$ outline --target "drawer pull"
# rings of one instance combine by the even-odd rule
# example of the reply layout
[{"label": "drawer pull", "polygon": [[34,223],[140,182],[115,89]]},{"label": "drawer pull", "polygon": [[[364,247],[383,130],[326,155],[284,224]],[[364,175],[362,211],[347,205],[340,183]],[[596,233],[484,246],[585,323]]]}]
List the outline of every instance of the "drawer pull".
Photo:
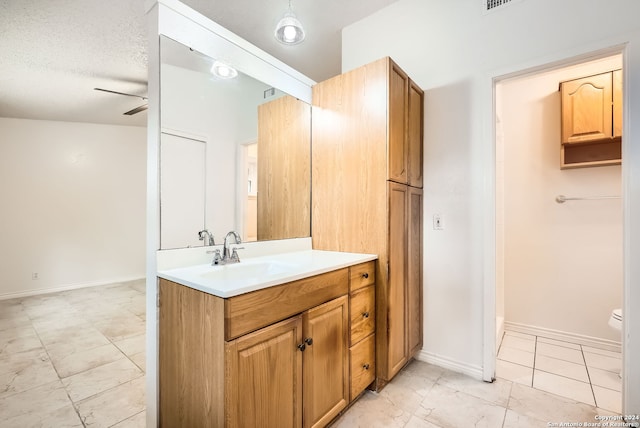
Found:
[{"label": "drawer pull", "polygon": [[370,366],[369,364],[364,364],[363,367],[364,370],[369,370]]},{"label": "drawer pull", "polygon": [[362,277],[366,279],[369,277],[369,274],[365,272],[365,273],[362,274]]},{"label": "drawer pull", "polygon": [[301,352],[305,352],[303,351],[307,348],[306,347],[305,343],[300,343],[302,344],[298,344],[297,347]]},{"label": "drawer pull", "polygon": [[363,318],[369,318],[370,315],[369,312],[365,312],[362,314]]},{"label": "drawer pull", "polygon": [[313,339],[311,338],[306,338],[304,342],[307,344],[305,345],[311,346],[313,343]]}]

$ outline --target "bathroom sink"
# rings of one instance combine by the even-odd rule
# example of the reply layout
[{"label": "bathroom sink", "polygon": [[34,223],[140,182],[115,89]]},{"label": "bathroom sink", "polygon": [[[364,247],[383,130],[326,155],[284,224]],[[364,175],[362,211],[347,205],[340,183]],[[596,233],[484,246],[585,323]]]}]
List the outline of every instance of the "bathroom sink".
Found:
[{"label": "bathroom sink", "polygon": [[210,269],[203,272],[199,275],[205,280],[218,281],[218,280],[231,281],[241,281],[256,278],[267,278],[271,276],[284,274],[296,268],[296,265],[276,261],[264,260],[259,261],[243,261],[239,263],[224,265],[218,265],[210,266]]}]

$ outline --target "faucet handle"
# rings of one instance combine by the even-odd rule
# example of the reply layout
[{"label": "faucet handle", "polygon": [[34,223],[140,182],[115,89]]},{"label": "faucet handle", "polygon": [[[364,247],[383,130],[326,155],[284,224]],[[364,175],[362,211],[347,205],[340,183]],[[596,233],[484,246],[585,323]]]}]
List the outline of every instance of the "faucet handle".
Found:
[{"label": "faucet handle", "polygon": [[230,258],[233,262],[240,262],[240,260],[237,251],[238,250],[244,249],[244,247],[234,247]]},{"label": "faucet handle", "polygon": [[220,249],[216,249],[214,252],[214,256],[211,265],[217,265],[221,263],[223,259],[222,258],[220,251]]}]

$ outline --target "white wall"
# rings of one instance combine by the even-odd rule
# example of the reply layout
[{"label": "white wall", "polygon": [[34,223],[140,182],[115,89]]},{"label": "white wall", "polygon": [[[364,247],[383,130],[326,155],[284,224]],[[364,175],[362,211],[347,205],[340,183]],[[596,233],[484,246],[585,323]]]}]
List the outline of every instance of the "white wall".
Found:
[{"label": "white wall", "polygon": [[[145,274],[145,211],[146,128],[136,127],[0,118],[0,258],[0,299],[54,290],[143,278]],[[37,272],[40,278],[32,281],[32,274]]]},{"label": "white wall", "polygon": [[494,195],[494,156],[492,78],[618,45],[626,44],[625,84],[629,95],[625,105],[625,163],[623,174],[626,196],[625,227],[629,237],[625,242],[625,342],[626,376],[630,379],[624,386],[626,413],[640,413],[640,366],[631,362],[640,360],[640,311],[629,310],[640,305],[640,231],[633,219],[640,218],[640,23],[640,2],[633,0],[616,0],[609,2],[574,0],[523,0],[489,14],[482,14],[480,0],[437,1],[433,0],[400,0],[381,11],[343,30],[343,70],[349,70],[389,54],[425,91],[425,225],[435,212],[444,214],[445,231],[437,232],[425,226],[424,293],[424,351],[427,356],[439,358],[470,370],[491,368],[492,349],[484,350],[483,335],[495,335],[484,322],[495,314],[495,296],[484,290],[492,290],[495,251],[493,223]]},{"label": "white wall", "polygon": [[[555,197],[561,194],[570,197],[609,195],[621,195],[621,166],[560,170],[560,103],[559,82],[618,69],[623,65],[620,56],[613,58],[501,82],[496,110],[504,135],[504,178],[496,180],[497,187],[504,187],[504,266],[506,322],[619,342],[621,336],[607,325],[612,309],[622,307],[622,200],[579,201],[557,204]],[[500,213],[497,209],[497,222],[501,224]]]}]

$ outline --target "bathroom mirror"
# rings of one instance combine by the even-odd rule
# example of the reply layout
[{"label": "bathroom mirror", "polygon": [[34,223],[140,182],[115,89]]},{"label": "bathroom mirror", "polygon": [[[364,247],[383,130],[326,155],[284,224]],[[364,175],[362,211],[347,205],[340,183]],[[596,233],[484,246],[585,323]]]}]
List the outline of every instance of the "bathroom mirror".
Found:
[{"label": "bathroom mirror", "polygon": [[311,184],[310,151],[311,109],[309,105],[240,71],[224,68],[217,75],[213,73],[214,64],[224,63],[224,59],[209,57],[164,36],[160,36],[160,118],[161,128],[160,151],[160,249],[202,246],[204,241],[198,241],[198,231],[205,229],[212,233],[216,244],[221,244],[227,231],[236,230],[247,241],[310,237],[310,212]]}]

